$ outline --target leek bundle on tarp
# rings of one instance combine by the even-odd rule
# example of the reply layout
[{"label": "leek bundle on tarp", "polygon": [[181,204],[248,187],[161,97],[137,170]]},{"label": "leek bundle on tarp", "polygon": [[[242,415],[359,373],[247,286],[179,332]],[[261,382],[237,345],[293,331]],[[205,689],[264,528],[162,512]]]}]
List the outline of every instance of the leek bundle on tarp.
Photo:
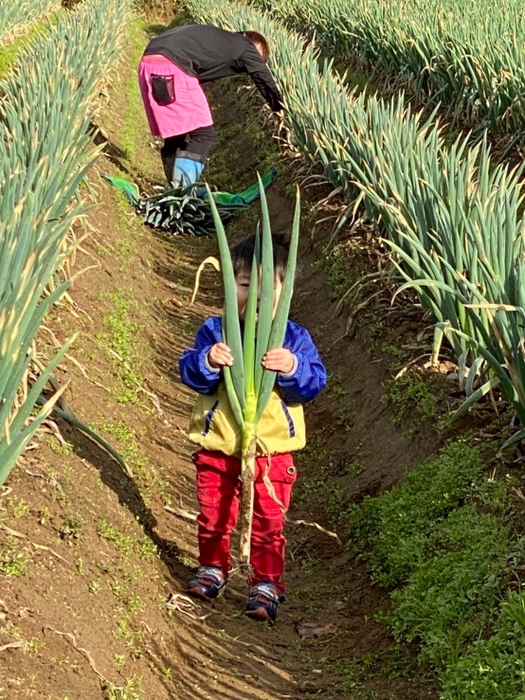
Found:
[{"label": "leek bundle on tarp", "polygon": [[[103,175],[105,179],[118,188],[126,195],[144,222],[156,230],[166,231],[175,235],[184,233],[196,235],[212,235],[215,231],[210,201],[213,200],[222,222],[225,223],[243,211],[259,197],[259,185],[254,184],[239,193],[217,192],[206,194],[202,197],[195,196],[195,191],[201,189],[197,183],[185,188],[168,188],[160,187],[158,193],[151,196],[141,196],[136,185],[122,178]],[[272,168],[262,179],[264,188],[268,187],[276,177],[276,168]]]},{"label": "leek bundle on tarp", "polygon": [[257,424],[267,404],[275,384],[276,372],[265,369],[262,364],[263,357],[269,349],[281,347],[285,336],[296,268],[300,218],[300,198],[298,190],[292,230],[288,263],[276,312],[273,318],[275,276],[272,237],[268,209],[262,180],[259,176],[262,217],[262,237],[257,228],[249,291],[244,324],[244,334],[241,333],[234,272],[227,239],[216,204],[210,196],[210,203],[217,234],[224,288],[224,309],[222,323],[224,341],[232,351],[233,365],[223,367],[225,384],[232,411],[242,431],[241,478],[242,482],[240,526],[241,533],[240,550],[240,566],[245,570],[249,569],[251,535],[253,511],[255,465],[256,453],[267,454],[266,446],[257,438]]}]

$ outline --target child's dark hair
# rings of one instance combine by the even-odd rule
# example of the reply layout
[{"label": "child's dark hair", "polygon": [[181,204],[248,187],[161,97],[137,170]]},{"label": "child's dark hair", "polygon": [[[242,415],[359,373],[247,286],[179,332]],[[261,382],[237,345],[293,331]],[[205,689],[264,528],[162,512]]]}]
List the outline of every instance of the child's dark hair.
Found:
[{"label": "child's dark hair", "polygon": [[[236,277],[243,272],[251,272],[255,245],[255,235],[250,237],[230,244],[230,251],[234,273]],[[289,250],[283,235],[272,235],[273,246],[274,270],[282,282],[287,267]]]},{"label": "child's dark hair", "polygon": [[250,30],[246,30],[241,33],[254,44],[261,54],[264,61],[267,62],[269,58],[270,52],[269,45],[267,39],[260,33],[256,31]]}]

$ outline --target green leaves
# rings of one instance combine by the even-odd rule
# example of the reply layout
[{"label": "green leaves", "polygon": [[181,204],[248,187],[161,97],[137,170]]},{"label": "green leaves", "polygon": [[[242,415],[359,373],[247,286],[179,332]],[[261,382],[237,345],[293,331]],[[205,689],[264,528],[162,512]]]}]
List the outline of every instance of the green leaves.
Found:
[{"label": "green leaves", "polygon": [[[60,270],[68,251],[67,234],[73,222],[84,210],[81,201],[73,198],[80,184],[97,156],[90,133],[91,103],[98,81],[118,54],[121,31],[128,19],[129,4],[115,1],[87,0],[76,12],[67,14],[37,37],[21,56],[16,69],[0,83],[0,188],[2,195],[0,206],[0,396],[0,485],[4,481],[25,445],[51,410],[54,401],[50,401],[31,419],[32,411],[47,380],[67,349],[67,345],[62,348],[28,391],[23,390],[32,356],[32,346],[40,324],[53,303],[62,296],[69,284]],[[53,278],[53,284],[46,297],[43,292]]]},{"label": "green leaves", "polygon": [[[186,190],[174,189],[163,190],[160,194],[145,198],[138,198],[133,202],[139,215],[143,221],[157,230],[168,231],[175,235],[185,233],[196,235],[212,235],[215,230],[210,204],[211,196],[206,200],[192,196],[189,191],[193,188],[186,188]],[[214,202],[223,224],[246,209],[250,205],[243,202],[234,202],[228,203]]]},{"label": "green leaves", "polygon": [[[392,250],[392,260],[406,284],[415,288],[423,306],[431,310],[438,322],[451,324],[447,336],[458,356],[466,352],[470,364],[480,357],[486,360],[479,374],[481,384],[488,382],[487,367],[499,378],[501,394],[514,405],[525,425],[525,363],[522,347],[525,325],[520,314],[506,310],[507,305],[525,310],[525,241],[524,196],[519,171],[492,163],[489,146],[483,141],[470,150],[467,137],[460,137],[450,145],[444,141],[434,112],[427,120],[410,109],[400,95],[388,103],[371,95],[349,92],[342,78],[332,71],[331,62],[321,63],[312,42],[303,49],[303,38],[249,6],[228,5],[228,24],[240,28],[256,24],[269,40],[272,47],[272,69],[285,97],[287,113],[297,148],[324,167],[326,178],[350,199],[361,197],[368,218]],[[334,5],[302,5],[302,0],[287,0],[278,11],[272,1],[272,12],[287,18],[300,4],[304,22]],[[224,4],[201,4],[188,0],[189,10],[201,20],[220,24],[224,15]],[[394,59],[401,35],[393,33],[382,46],[386,63]],[[384,12],[384,4],[357,3],[361,13],[369,8],[377,25],[376,11]],[[469,79],[478,84],[474,71],[481,58],[466,57]],[[334,19],[333,37],[340,29],[339,19]],[[471,3],[467,11],[477,17],[478,10]],[[384,25],[377,26],[378,38],[384,37]],[[487,310],[490,304],[501,305],[496,312]],[[344,11],[350,14],[354,9],[345,4]],[[462,85],[453,69],[450,74]],[[492,31],[484,24],[483,31]]]},{"label": "green leaves", "polygon": [[[275,318],[273,318],[276,277],[270,221],[263,181],[258,177],[262,215],[262,241],[259,225],[256,232],[253,258],[251,262],[249,292],[245,310],[238,308],[236,280],[225,231],[216,205],[208,187],[208,196],[216,228],[223,276],[225,303],[222,320],[223,340],[230,347],[233,357],[233,365],[223,367],[224,379],[230,405],[235,418],[242,432],[241,477],[240,551],[239,562],[242,569],[249,573],[254,491],[255,460],[259,445],[257,439],[257,424],[266,406],[275,383],[276,373],[263,367],[261,361],[268,350],[282,346],[286,329],[295,273],[300,221],[300,199],[298,191],[287,267]],[[239,313],[244,311],[244,342],[241,344],[241,324]]]},{"label": "green leaves", "polygon": [[55,0],[23,0],[16,2],[2,2],[0,5],[0,39],[2,43],[27,29],[31,23],[42,18],[46,13],[59,7],[60,3]]},{"label": "green leaves", "polygon": [[250,275],[250,286],[244,321],[244,344],[241,340],[241,325],[237,300],[236,282],[227,239],[216,205],[210,197],[210,202],[216,228],[223,276],[225,302],[223,314],[223,341],[230,347],[234,359],[232,367],[224,367],[225,382],[231,406],[239,426],[244,430],[246,425],[256,425],[266,406],[275,382],[276,373],[263,368],[262,359],[267,351],[272,348],[281,347],[284,340],[295,276],[300,220],[300,198],[298,190],[287,267],[275,317],[273,319],[275,272],[272,240],[268,208],[263,183],[259,176],[262,216],[262,241],[257,227],[253,260]]},{"label": "green leaves", "polygon": [[[273,247],[266,196],[261,199],[262,223],[262,252],[257,261],[257,265],[262,264],[262,273],[257,334],[255,373],[257,396],[260,394],[263,374],[262,360],[269,347],[269,342],[273,316],[275,279]],[[260,190],[263,187],[259,176],[258,177]],[[271,373],[265,371],[267,377]]]},{"label": "green leaves", "polygon": [[309,35],[315,32],[316,43],[325,51],[340,58],[356,54],[380,75],[392,76],[403,86],[408,82],[420,100],[439,102],[447,109],[447,117],[464,125],[482,125],[515,134],[525,128],[525,103],[523,99],[525,85],[523,52],[519,50],[525,39],[521,0],[501,0],[491,7],[495,14],[490,17],[480,2],[440,2],[436,4],[422,0],[406,3],[400,1],[385,3],[380,0],[330,0],[312,3],[307,0],[259,0],[257,4],[288,26]]},{"label": "green leaves", "polygon": [[240,324],[239,321],[235,277],[226,234],[216,206],[211,197],[211,190],[207,187],[212,213],[215,224],[219,249],[225,299],[222,322],[224,342],[229,346],[233,357],[233,365],[224,367],[224,378],[231,406],[238,424],[242,427],[244,422],[243,412],[246,404],[244,366]]},{"label": "green leaves", "polygon": [[[366,498],[354,515],[353,529],[364,550],[373,577],[378,584],[393,589],[389,621],[396,639],[408,642],[418,638],[420,659],[428,661],[441,677],[443,698],[450,700],[469,697],[488,700],[519,697],[523,687],[523,595],[507,591],[509,580],[514,580],[514,562],[523,556],[523,545],[508,516],[512,509],[512,500],[508,492],[513,480],[496,480],[486,471],[478,450],[463,443],[450,443],[439,453],[409,472],[404,482],[376,498]],[[507,602],[500,603],[507,593]]]},{"label": "green leaves", "polygon": [[[296,269],[300,223],[300,193],[297,187],[296,201],[287,268],[275,316],[272,325],[267,349],[281,347],[284,341],[292,295]],[[258,392],[257,420],[261,417],[272,390],[275,379],[275,373],[265,370],[263,374],[260,388]]]}]

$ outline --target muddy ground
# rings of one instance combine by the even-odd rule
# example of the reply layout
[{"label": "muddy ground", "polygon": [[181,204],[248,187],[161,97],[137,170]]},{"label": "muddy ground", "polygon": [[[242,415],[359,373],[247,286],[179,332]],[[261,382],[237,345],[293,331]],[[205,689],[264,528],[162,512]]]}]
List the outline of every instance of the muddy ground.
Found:
[{"label": "muddy ground", "polygon": [[[121,66],[96,119],[107,144],[89,178],[89,194],[97,202],[75,234],[89,233],[76,252],[71,299],[56,306],[39,338],[43,359],[75,331],[81,332],[56,376],[61,383],[68,381],[67,400],[77,417],[97,430],[127,458],[129,473],[106,452],[65,421],[54,415],[20,460],[0,494],[0,699],[147,700],[214,698],[244,700],[311,697],[360,700],[422,700],[439,697],[432,676],[415,664],[410,650],[397,648],[377,613],[389,609],[389,594],[373,586],[352,544],[347,515],[349,505],[389,487],[438,447],[439,439],[431,425],[406,418],[396,423],[396,411],[383,399],[392,371],[392,346],[413,342],[414,319],[409,311],[392,315],[387,292],[378,294],[345,336],[350,307],[330,319],[344,286],[377,269],[377,259],[359,245],[342,246],[346,261],[323,258],[332,223],[313,225],[333,210],[316,207],[329,189],[305,186],[302,269],[294,299],[292,317],[311,331],[328,368],[331,383],[308,409],[309,446],[299,458],[300,475],[289,515],[287,599],[273,628],[243,618],[246,588],[239,576],[233,579],[224,597],[211,607],[197,606],[181,595],[196,562],[195,488],[190,444],[185,436],[194,395],[178,381],[177,360],[206,316],[220,312],[220,285],[216,274],[206,271],[196,305],[189,303],[198,262],[215,251],[214,239],[160,236],[143,226],[127,203],[100,175],[117,173],[146,187],[163,181],[160,161],[133,89],[133,67]],[[246,87],[216,84],[210,94],[219,134],[208,175],[222,190],[254,183],[257,170],[274,161],[280,172],[268,195],[274,230],[287,231],[293,212],[293,178],[305,178],[305,165],[276,150],[270,121]],[[228,228],[233,238],[252,232],[257,213],[257,206]],[[341,542],[310,525],[294,524],[295,519],[316,523],[340,536]],[[315,636],[305,636],[304,623],[315,623]]]}]

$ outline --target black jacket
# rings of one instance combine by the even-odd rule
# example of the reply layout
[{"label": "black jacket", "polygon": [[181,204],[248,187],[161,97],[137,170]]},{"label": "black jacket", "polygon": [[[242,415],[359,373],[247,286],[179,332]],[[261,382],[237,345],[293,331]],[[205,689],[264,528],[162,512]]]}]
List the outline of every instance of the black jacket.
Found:
[{"label": "black jacket", "polygon": [[146,48],[144,55],[160,54],[169,59],[186,73],[197,78],[202,83],[244,73],[248,73],[258,89],[273,111],[279,111],[283,107],[281,95],[267,66],[252,42],[244,36],[242,32],[233,33],[211,25],[188,25],[168,30],[152,40]]}]

